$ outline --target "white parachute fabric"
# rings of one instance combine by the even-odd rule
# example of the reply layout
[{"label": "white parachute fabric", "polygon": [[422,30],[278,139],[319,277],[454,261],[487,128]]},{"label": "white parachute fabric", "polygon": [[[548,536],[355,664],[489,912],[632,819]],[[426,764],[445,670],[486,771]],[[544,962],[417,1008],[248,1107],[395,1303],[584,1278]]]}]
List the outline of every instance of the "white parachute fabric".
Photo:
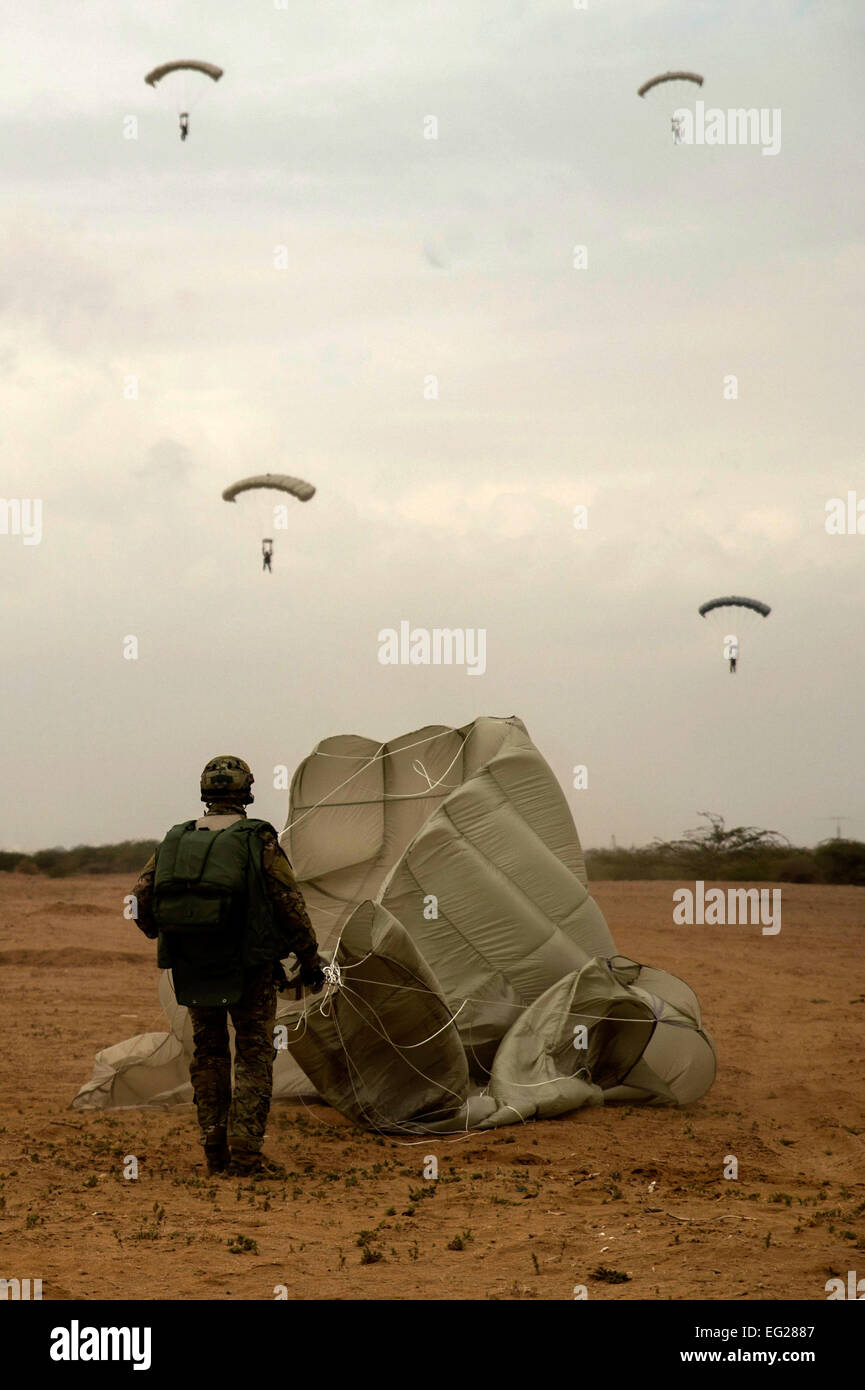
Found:
[{"label": "white parachute fabric", "polygon": [[[602,914],[589,893],[579,838],[562,789],[519,718],[481,718],[459,729],[433,725],[385,744],[349,734],[324,740],[296,769],[282,844],[295,868],[324,955],[337,966],[324,993],[298,1003],[280,995],[273,1096],[317,1092],[354,1121],[385,1132],[432,1133],[512,1123],[615,1099],[683,1104],[706,1091],[714,1078],[714,1048],[702,1028],[696,997],[682,981],[619,957]],[[167,971],[160,990],[171,1033],[145,1035],[100,1053],[95,1074],[73,1103],[80,1106],[163,1105],[190,1099],[188,1068],[192,1043],[187,1011],[176,1003]],[[587,1049],[574,1048],[575,1027],[587,1027]]]},{"label": "white parachute fabric", "polygon": [[357,908],[342,933],[334,959],[339,968],[339,982],[313,1003],[287,1032],[287,1047],[325,1100],[358,1123],[377,1129],[423,1132],[427,1124],[463,1119],[470,1082],[466,1055],[453,1028],[452,1013],[438,988],[436,979],[403,928],[382,905],[366,901]]},{"label": "white parachute fabric", "polygon": [[192,1054],[192,1026],[187,1009],[176,1001],[169,970],[160,973],[158,989],[159,1000],[169,1024],[169,1031],[144,1033],[104,1049],[96,1055],[93,1076],[82,1087],[73,1101],[73,1107],[77,1109],[163,1107],[193,1102],[193,1090],[189,1075],[189,1064]]}]

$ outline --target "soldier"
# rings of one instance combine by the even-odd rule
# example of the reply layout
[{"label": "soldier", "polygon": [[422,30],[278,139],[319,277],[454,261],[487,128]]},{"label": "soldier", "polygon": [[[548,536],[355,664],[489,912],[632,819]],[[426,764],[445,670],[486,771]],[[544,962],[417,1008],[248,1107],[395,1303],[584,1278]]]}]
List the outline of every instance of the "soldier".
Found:
[{"label": "soldier", "polygon": [[[203,817],[173,826],[148,862],[134,887],[137,925],[150,940],[158,936],[157,965],[172,970],[176,999],[190,1008],[195,1054],[189,1069],[209,1173],[284,1175],[261,1154],[272,1090],[273,1040],[277,985],[287,986],[281,959],[293,952],[300,964],[299,981],[317,993],[325,983],[316,938],[290,864],[270,823],[247,817],[245,807],[253,801],[251,770],[242,759],[223,755],[208,762],[201,775],[201,797],[207,811]],[[228,1017],[235,1028],[235,1084],[232,1096]]]}]

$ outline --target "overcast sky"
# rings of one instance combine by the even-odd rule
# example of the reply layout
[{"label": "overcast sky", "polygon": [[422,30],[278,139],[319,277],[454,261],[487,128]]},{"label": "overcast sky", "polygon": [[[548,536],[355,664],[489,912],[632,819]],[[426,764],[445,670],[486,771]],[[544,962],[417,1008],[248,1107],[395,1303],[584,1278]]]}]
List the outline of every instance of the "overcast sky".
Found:
[{"label": "overcast sky", "polygon": [[[0,847],[26,849],[158,835],[197,810],[197,775],[213,753],[239,753],[257,773],[255,811],[283,826],[287,794],[271,789],[273,766],[295,767],[321,738],[348,731],[386,740],[427,724],[461,725],[482,714],[518,714],[567,789],[575,763],[588,766],[589,789],[567,792],[585,846],[676,835],[705,808],[812,843],[833,831],[827,815],[849,814],[846,833],[865,838],[863,679],[864,537],[826,535],[825,502],[865,488],[863,461],[863,6],[857,1],[635,0],[631,3],[561,0],[268,0],[35,1],[7,13],[0,101],[5,190],[0,261],[1,496],[43,500],[42,544],[0,534],[3,766]],[[781,109],[781,152],[764,157],[759,146],[673,146],[666,104],[635,94],[652,74],[681,66],[705,74],[705,105]],[[380,665],[378,633],[404,620],[415,626],[486,629],[486,669]],[[732,677],[697,605],[726,592],[760,597],[774,612],[741,638],[740,670]],[[187,143],[179,141],[175,100],[142,81],[155,64],[188,56],[224,66],[220,84],[201,79]],[[227,505],[219,494],[230,481],[264,471],[297,473],[319,489],[274,532],[269,494]],[[261,573],[260,537],[275,536],[274,574]],[[573,508],[588,505],[588,529],[574,529]],[[574,269],[574,246],[588,247],[588,268]],[[727,375],[738,377],[738,400],[723,398]],[[138,660],[123,658],[128,635],[139,639]]]}]

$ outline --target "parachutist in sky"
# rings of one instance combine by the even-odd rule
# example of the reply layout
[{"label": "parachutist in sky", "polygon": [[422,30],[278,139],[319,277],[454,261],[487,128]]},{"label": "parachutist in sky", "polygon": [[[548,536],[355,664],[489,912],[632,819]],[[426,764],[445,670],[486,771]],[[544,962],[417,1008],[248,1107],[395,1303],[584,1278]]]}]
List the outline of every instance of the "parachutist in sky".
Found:
[{"label": "parachutist in sky", "polygon": [[[268,473],[240,480],[223,491],[222,496],[225,501],[236,503],[237,497],[250,491],[255,492],[261,489],[273,489],[290,495],[303,502],[310,500],[315,494],[316,490],[313,485],[300,479],[286,475]],[[273,539],[264,537],[262,544],[263,570],[272,573],[272,565]],[[283,524],[277,515],[273,519],[278,528]],[[261,518],[261,526],[270,524],[265,518]]]},{"label": "parachutist in sky", "polygon": [[[733,616],[738,623],[746,619],[762,622],[769,616],[772,610],[769,606],[761,601],[741,596],[727,596],[710,600],[700,606],[698,610],[701,617],[715,619],[725,627]],[[737,634],[727,631],[723,638],[723,656],[729,663],[730,674],[736,674],[739,650]]]},{"label": "parachutist in sky", "polygon": [[164,79],[169,78],[168,90],[175,92],[177,97],[181,140],[186,141],[189,127],[189,111],[179,109],[188,105],[190,97],[197,97],[196,87],[187,83],[189,73],[202,74],[216,83],[222,78],[223,70],[214,64],[197,60],[183,59],[162,64],[146,74],[144,81],[155,90]]}]

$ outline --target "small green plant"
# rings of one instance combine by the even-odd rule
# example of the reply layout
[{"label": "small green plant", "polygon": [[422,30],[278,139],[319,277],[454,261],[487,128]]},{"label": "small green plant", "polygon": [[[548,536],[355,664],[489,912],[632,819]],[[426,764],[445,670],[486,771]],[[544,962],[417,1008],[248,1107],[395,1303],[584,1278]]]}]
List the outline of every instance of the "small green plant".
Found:
[{"label": "small green plant", "polygon": [[468,1244],[473,1240],[473,1234],[470,1230],[463,1230],[462,1234],[455,1235],[447,1245],[447,1249],[458,1251],[464,1250]]},{"label": "small green plant", "polygon": [[596,1269],[592,1271],[590,1277],[599,1282],[603,1282],[613,1284],[619,1284],[630,1281],[631,1276],[624,1272],[615,1270],[600,1264]]},{"label": "small green plant", "polygon": [[247,1253],[259,1254],[259,1249],[258,1244],[253,1240],[240,1234],[238,1234],[227,1241],[229,1251],[234,1254]]}]

